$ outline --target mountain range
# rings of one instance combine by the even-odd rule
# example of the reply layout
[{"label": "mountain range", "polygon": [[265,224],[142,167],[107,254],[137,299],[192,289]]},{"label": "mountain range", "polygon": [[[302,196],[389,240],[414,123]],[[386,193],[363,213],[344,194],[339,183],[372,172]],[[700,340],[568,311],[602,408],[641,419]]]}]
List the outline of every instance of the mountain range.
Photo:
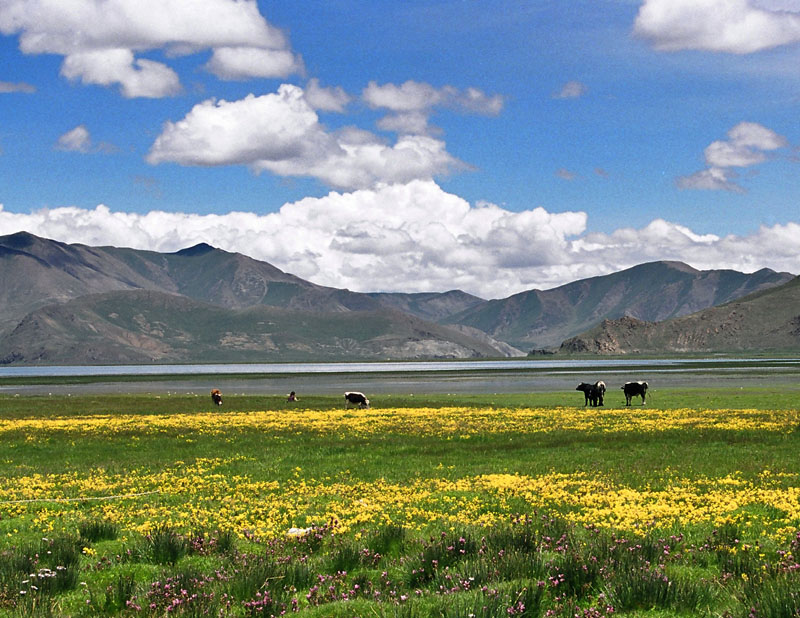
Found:
[{"label": "mountain range", "polygon": [[[496,300],[487,300],[456,290],[439,293],[362,293],[317,285],[253,258],[201,244],[173,253],[61,243],[22,232],[0,237],[0,364],[68,364],[170,362],[206,362],[428,358],[461,358],[518,356],[537,348],[555,349],[566,340],[624,317],[647,324],[672,320],[756,293],[768,294],[795,279],[793,275],[764,269],[750,275],[728,270],[699,271],[679,262],[653,262],[604,276],[581,280],[549,290],[531,290]],[[565,346],[561,351],[599,351],[585,338],[586,350]],[[618,353],[636,348],[625,344]]]},{"label": "mountain range", "polygon": [[800,276],[780,286],[752,294],[738,300],[681,317],[658,322],[649,322],[630,317],[603,321],[586,333],[563,342],[561,348],[566,353],[619,354],[654,354],[690,352],[737,353],[756,351],[796,352],[800,349]]}]

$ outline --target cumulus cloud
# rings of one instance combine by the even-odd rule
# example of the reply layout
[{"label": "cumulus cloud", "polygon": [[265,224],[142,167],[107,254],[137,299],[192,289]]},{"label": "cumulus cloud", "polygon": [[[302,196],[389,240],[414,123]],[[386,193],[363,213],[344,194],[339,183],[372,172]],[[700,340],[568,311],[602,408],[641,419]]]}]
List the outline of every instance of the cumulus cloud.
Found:
[{"label": "cumulus cloud", "polygon": [[676,182],[680,188],[689,189],[720,190],[742,193],[746,190],[734,181],[738,175],[732,168],[746,168],[766,161],[769,157],[768,152],[782,148],[788,145],[786,138],[757,123],[749,122],[741,122],[727,132],[728,140],[713,141],[704,151],[705,160],[708,167],[689,176],[679,177]]},{"label": "cumulus cloud", "polygon": [[371,81],[361,94],[363,99],[371,108],[384,108],[394,112],[406,112],[428,110],[434,107],[444,107],[472,113],[495,115],[501,111],[504,103],[503,97],[499,95],[489,96],[474,87],[460,90],[452,86],[438,88],[426,83],[409,80],[398,86],[392,83],[379,85],[375,81]]},{"label": "cumulus cloud", "polygon": [[691,49],[740,54],[746,54],[789,44],[800,42],[800,16],[796,12],[799,6],[773,0],[758,2],[750,0],[646,0],[640,8],[634,24],[634,33],[650,42],[657,49],[663,51],[675,51]]},{"label": "cumulus cloud", "polygon": [[558,92],[553,93],[552,97],[556,99],[563,99],[580,98],[588,92],[588,88],[582,83],[578,81],[567,81]]},{"label": "cumulus cloud", "polygon": [[95,144],[92,139],[89,131],[85,125],[79,125],[71,130],[60,136],[55,145],[56,150],[84,153],[95,152],[112,152],[116,149],[110,144],[103,142]]},{"label": "cumulus cloud", "polygon": [[293,54],[284,35],[261,15],[255,0],[107,0],[1,0],[0,5],[0,33],[19,36],[21,51],[30,54],[56,54],[64,57],[61,72],[67,78],[85,83],[107,86],[118,84],[124,97],[164,97],[180,91],[180,81],[175,71],[163,62],[136,56],[156,49],[170,56],[189,54],[210,49],[213,55],[205,68],[224,79],[243,79],[253,77],[283,77],[302,71],[302,60]]},{"label": "cumulus cloud", "polygon": [[282,176],[303,176],[314,177],[333,187],[344,189],[369,187],[379,182],[401,183],[416,179],[427,179],[465,166],[447,152],[443,142],[423,135],[402,136],[394,145],[387,145],[374,134],[351,128],[331,133],[324,128],[301,88],[284,83],[276,93],[259,96],[250,95],[239,101],[207,100],[197,105],[180,121],[166,123],[146,159],[153,164],[168,162],[198,166],[246,165],[256,172],[267,171]]},{"label": "cumulus cloud", "polygon": [[344,193],[333,192],[321,198],[308,198],[284,205],[278,212],[262,215],[245,212],[205,215],[153,211],[143,214],[115,212],[102,205],[90,210],[72,207],[47,209],[25,214],[0,211],[0,235],[25,230],[44,237],[93,245],[113,245],[172,252],[203,241],[225,250],[245,253],[316,283],[360,291],[442,291],[458,288],[485,298],[502,298],[527,289],[552,287],[582,278],[605,274],[648,261],[665,259],[685,261],[698,268],[732,268],[748,272],[764,267],[797,273],[800,269],[800,223],[762,227],[749,236],[720,236],[696,233],[686,227],[657,218],[642,229],[624,228],[608,234],[586,233],[587,215],[582,212],[551,213],[541,207],[515,212],[490,203],[471,204],[430,181],[416,181]]},{"label": "cumulus cloud", "polygon": [[289,50],[283,49],[266,49],[255,47],[224,47],[215,49],[211,58],[205,67],[211,72],[222,79],[229,80],[246,80],[254,77],[269,78],[283,78],[295,73],[303,72],[302,61]]},{"label": "cumulus cloud", "polygon": [[322,87],[317,78],[313,78],[306,84],[305,91],[305,98],[311,107],[317,110],[343,113],[345,109],[352,99],[341,87]]},{"label": "cumulus cloud", "polygon": [[0,81],[0,94],[5,93],[22,93],[31,94],[36,92],[35,86],[24,82],[10,82]]},{"label": "cumulus cloud", "polygon": [[489,96],[480,90],[472,87],[462,90],[448,85],[438,88],[426,83],[409,80],[400,85],[390,83],[381,85],[374,81],[370,82],[362,92],[362,100],[372,109],[385,109],[392,113],[379,122],[379,127],[385,130],[391,130],[402,133],[428,133],[437,131],[428,127],[428,118],[435,108],[446,108],[469,114],[498,115],[504,106],[504,98],[500,95]]},{"label": "cumulus cloud", "polygon": [[71,54],[66,57],[62,65],[61,74],[69,79],[88,84],[107,86],[119,83],[122,95],[127,98],[141,97],[146,98],[158,98],[174,95],[181,91],[180,79],[175,72],[163,63],[145,59],[135,59],[132,51],[127,49],[105,49]]},{"label": "cumulus cloud", "polygon": [[787,140],[773,131],[759,124],[751,122],[740,122],[727,133],[729,139],[725,141],[716,141],[709,145],[704,152],[707,164],[713,167],[747,167],[767,160],[766,152],[778,149],[787,145]]}]

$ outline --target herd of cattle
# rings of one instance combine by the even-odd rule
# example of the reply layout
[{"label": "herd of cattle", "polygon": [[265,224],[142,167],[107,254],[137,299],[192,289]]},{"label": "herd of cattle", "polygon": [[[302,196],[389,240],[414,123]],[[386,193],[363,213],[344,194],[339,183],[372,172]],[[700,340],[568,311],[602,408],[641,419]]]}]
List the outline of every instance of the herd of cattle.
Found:
[{"label": "herd of cattle", "polygon": [[[585,396],[585,406],[589,405],[594,406],[603,406],[606,388],[606,384],[602,381],[598,381],[593,384],[582,382],[575,389],[583,392]],[[621,388],[624,392],[626,402],[626,406],[630,406],[633,397],[637,396],[641,397],[642,405],[646,404],[646,395],[649,384],[645,381],[636,381],[634,382],[626,382]]]},{"label": "herd of cattle", "polygon": [[[593,384],[582,382],[575,389],[583,392],[585,396],[584,406],[603,406],[606,389],[606,384],[602,381],[598,381]],[[637,381],[633,382],[627,382],[620,388],[624,391],[626,406],[630,406],[633,397],[641,397],[642,405],[645,405],[648,386],[647,381]],[[369,408],[370,404],[369,400],[362,392],[348,391],[344,393],[345,407],[356,406],[363,408]],[[211,396],[213,403],[218,406],[222,406],[222,395],[219,389],[212,389]],[[297,401],[293,390],[288,397],[287,401]]]}]

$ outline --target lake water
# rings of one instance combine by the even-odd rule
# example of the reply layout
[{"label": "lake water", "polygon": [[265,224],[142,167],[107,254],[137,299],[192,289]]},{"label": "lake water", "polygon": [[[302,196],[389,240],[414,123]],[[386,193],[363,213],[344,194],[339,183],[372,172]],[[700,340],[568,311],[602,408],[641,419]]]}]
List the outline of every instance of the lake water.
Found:
[{"label": "lake water", "polygon": [[[637,359],[616,358],[575,360],[535,359],[456,361],[392,362],[153,365],[17,367],[0,368],[0,394],[80,394],[121,392],[140,393],[207,393],[210,388],[217,387],[229,394],[284,394],[294,390],[300,393],[337,394],[345,390],[359,390],[369,394],[386,393],[516,393],[573,390],[580,381],[593,382],[602,378],[612,389],[629,380],[647,380],[653,390],[661,387],[726,386],[787,386],[800,389],[800,358],[752,359],[699,358],[695,359]],[[84,384],[59,383],[60,379],[89,376],[93,380]],[[38,378],[39,384],[12,384],[14,378]]]},{"label": "lake water", "polygon": [[380,373],[486,371],[529,370],[612,369],[627,367],[651,367],[657,370],[697,368],[710,364],[737,367],[750,365],[792,367],[800,367],[800,359],[731,359],[709,358],[685,359],[601,359],[538,360],[418,361],[296,363],[204,364],[151,365],[63,366],[25,366],[0,368],[0,377],[41,377],[183,375],[266,374],[319,374]]}]

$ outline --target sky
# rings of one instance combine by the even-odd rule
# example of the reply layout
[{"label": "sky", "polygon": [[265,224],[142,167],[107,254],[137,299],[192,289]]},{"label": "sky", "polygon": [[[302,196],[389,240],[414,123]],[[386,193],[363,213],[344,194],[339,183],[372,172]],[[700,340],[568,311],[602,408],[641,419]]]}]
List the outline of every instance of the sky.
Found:
[{"label": "sky", "polygon": [[765,267],[800,275],[800,0],[292,0],[0,0],[0,236],[23,230],[57,241],[171,252],[203,242],[267,262],[318,284],[360,291],[440,292],[457,288],[484,298],[503,298],[528,289],[545,289],[655,260],[679,260],[699,269],[729,268],[749,273]]}]

